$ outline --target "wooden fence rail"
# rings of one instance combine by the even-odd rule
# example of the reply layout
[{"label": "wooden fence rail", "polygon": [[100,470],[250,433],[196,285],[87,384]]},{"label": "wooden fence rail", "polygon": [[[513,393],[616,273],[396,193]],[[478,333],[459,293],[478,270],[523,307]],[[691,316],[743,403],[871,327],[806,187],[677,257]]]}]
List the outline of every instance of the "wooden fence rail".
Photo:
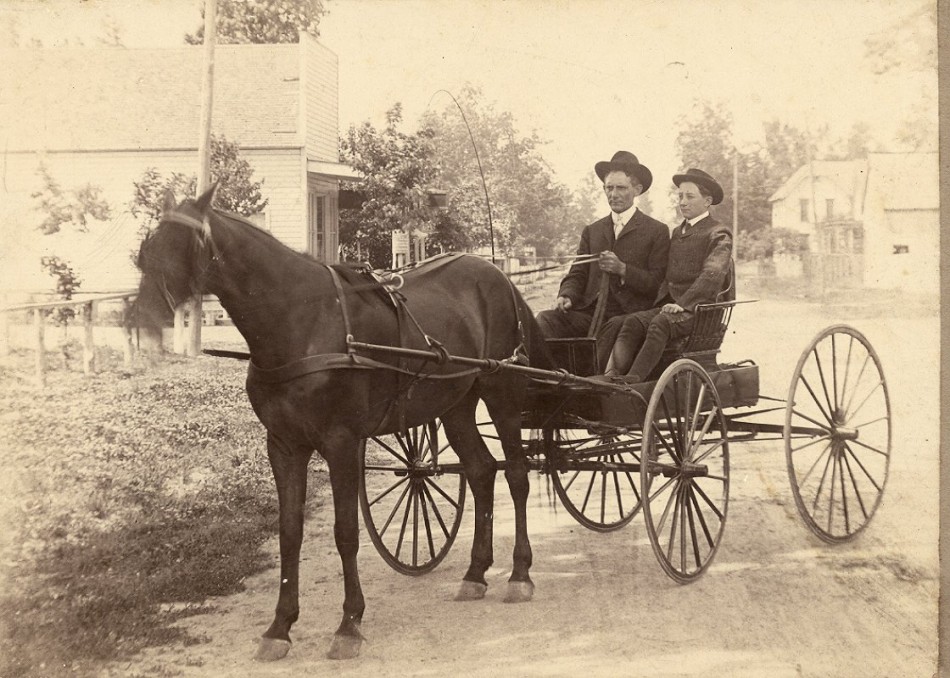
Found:
[{"label": "wooden fence rail", "polygon": [[[33,332],[33,347],[35,351],[34,370],[37,384],[43,388],[46,383],[46,361],[44,335],[45,335],[46,316],[50,310],[61,308],[79,308],[84,329],[83,336],[83,370],[87,377],[95,373],[95,351],[94,320],[98,303],[122,299],[124,315],[128,312],[132,299],[136,296],[136,292],[121,292],[88,298],[11,305],[0,308],[0,358],[5,358],[10,352],[10,317],[12,313],[28,311],[32,316]],[[133,355],[132,329],[123,323],[123,355],[125,368],[131,368]]]}]

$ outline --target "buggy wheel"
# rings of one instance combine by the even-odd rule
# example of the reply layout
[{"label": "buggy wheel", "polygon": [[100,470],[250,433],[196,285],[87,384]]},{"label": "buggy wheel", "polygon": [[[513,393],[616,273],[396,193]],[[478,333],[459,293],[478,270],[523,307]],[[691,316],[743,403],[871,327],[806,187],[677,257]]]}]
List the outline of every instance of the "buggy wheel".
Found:
[{"label": "buggy wheel", "polygon": [[662,373],[651,396],[645,417],[643,442],[644,462],[641,466],[641,484],[644,518],[652,548],[663,570],[676,582],[687,583],[699,578],[711,563],[721,541],[727,513],[729,485],[729,453],[726,418],[723,414],[718,393],[708,373],[692,360],[679,359]]},{"label": "buggy wheel", "polygon": [[406,575],[419,575],[433,570],[446,556],[458,533],[465,503],[466,482],[460,461],[446,440],[439,419],[399,433],[364,440],[361,447],[361,458],[363,471],[359,494],[360,506],[367,531],[378,552],[393,569]]},{"label": "buggy wheel", "polygon": [[891,449],[891,412],[887,386],[879,358],[863,334],[846,325],[834,325],[820,332],[804,350],[795,368],[787,398],[784,437],[788,473],[797,509],[807,527],[825,542],[838,543],[852,539],[866,527],[879,507],[888,475]]},{"label": "buggy wheel", "polygon": [[628,524],[640,509],[641,501],[639,482],[639,470],[641,446],[640,432],[623,432],[601,433],[578,429],[560,429],[553,432],[553,457],[549,457],[550,477],[556,493],[569,514],[585,527],[598,532],[606,532],[618,529]]}]

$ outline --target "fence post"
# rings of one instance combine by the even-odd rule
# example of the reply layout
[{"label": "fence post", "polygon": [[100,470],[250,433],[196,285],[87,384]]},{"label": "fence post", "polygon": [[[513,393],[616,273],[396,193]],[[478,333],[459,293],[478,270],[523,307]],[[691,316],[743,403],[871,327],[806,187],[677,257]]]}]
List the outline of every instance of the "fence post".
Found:
[{"label": "fence post", "polygon": [[123,332],[124,336],[123,351],[123,361],[125,369],[131,369],[133,356],[133,348],[132,325],[130,321],[131,311],[131,303],[129,297],[124,297],[122,301],[124,309],[123,318]]},{"label": "fence post", "polygon": [[36,355],[35,360],[35,373],[37,384],[41,388],[45,387],[46,383],[45,373],[46,369],[46,361],[44,341],[45,320],[42,308],[36,308],[33,312],[34,331]]},{"label": "fence post", "polygon": [[186,331],[185,328],[186,304],[181,304],[174,310],[173,351],[178,354],[183,354],[185,350]]},{"label": "fence post", "polygon": [[83,305],[84,342],[83,351],[83,369],[85,377],[91,376],[95,370],[95,347],[94,340],[93,321],[95,310],[95,302],[91,301]]}]

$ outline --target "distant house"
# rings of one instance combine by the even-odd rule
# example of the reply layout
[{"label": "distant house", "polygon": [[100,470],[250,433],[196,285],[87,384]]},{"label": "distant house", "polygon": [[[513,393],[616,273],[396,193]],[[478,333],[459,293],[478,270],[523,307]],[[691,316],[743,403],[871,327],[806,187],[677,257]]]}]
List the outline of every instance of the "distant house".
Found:
[{"label": "distant house", "polygon": [[[0,193],[0,266],[0,289],[26,285],[36,268],[27,254],[49,249],[58,241],[35,230],[42,217],[31,194],[41,189],[40,164],[65,191],[89,184],[100,187],[113,212],[109,224],[96,224],[89,234],[63,233],[58,245],[75,265],[87,291],[134,287],[137,277],[128,254],[134,248],[139,225],[128,211],[134,184],[149,167],[167,176],[174,171],[196,175],[203,55],[200,45],[166,49],[72,48],[0,50]],[[357,178],[352,169],[338,162],[338,67],[336,55],[310,37],[302,34],[300,44],[250,45],[218,45],[215,54],[212,132],[238,144],[243,158],[249,162],[269,204],[254,220],[291,247],[329,261],[337,259],[339,180]]]},{"label": "distant house", "polygon": [[770,197],[773,227],[799,232],[805,241],[804,269],[816,285],[849,287],[862,285],[877,288],[899,288],[929,292],[937,290],[939,275],[939,210],[937,153],[873,153],[864,160],[846,161],[817,161],[801,167]]}]

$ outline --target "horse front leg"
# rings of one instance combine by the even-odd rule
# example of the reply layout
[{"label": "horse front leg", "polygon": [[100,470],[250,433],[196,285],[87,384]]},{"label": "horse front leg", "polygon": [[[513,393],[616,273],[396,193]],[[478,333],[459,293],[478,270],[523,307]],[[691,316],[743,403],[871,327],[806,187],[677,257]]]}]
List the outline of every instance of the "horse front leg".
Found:
[{"label": "horse front leg", "polygon": [[273,622],[262,637],[255,659],[266,661],[278,660],[287,655],[291,645],[289,631],[299,614],[299,559],[302,540],[307,483],[307,468],[312,451],[302,447],[291,447],[268,434],[267,446],[269,459],[277,488],[279,507],[280,581],[278,601]]},{"label": "horse front leg", "polygon": [[328,462],[335,513],[334,533],[337,549],[342,562],[345,594],[342,620],[334,636],[328,655],[332,659],[349,659],[358,656],[364,637],[361,631],[361,625],[365,604],[358,573],[357,557],[359,548],[358,491],[361,471],[358,452],[359,440],[348,432],[340,432],[327,436],[323,455]]}]

